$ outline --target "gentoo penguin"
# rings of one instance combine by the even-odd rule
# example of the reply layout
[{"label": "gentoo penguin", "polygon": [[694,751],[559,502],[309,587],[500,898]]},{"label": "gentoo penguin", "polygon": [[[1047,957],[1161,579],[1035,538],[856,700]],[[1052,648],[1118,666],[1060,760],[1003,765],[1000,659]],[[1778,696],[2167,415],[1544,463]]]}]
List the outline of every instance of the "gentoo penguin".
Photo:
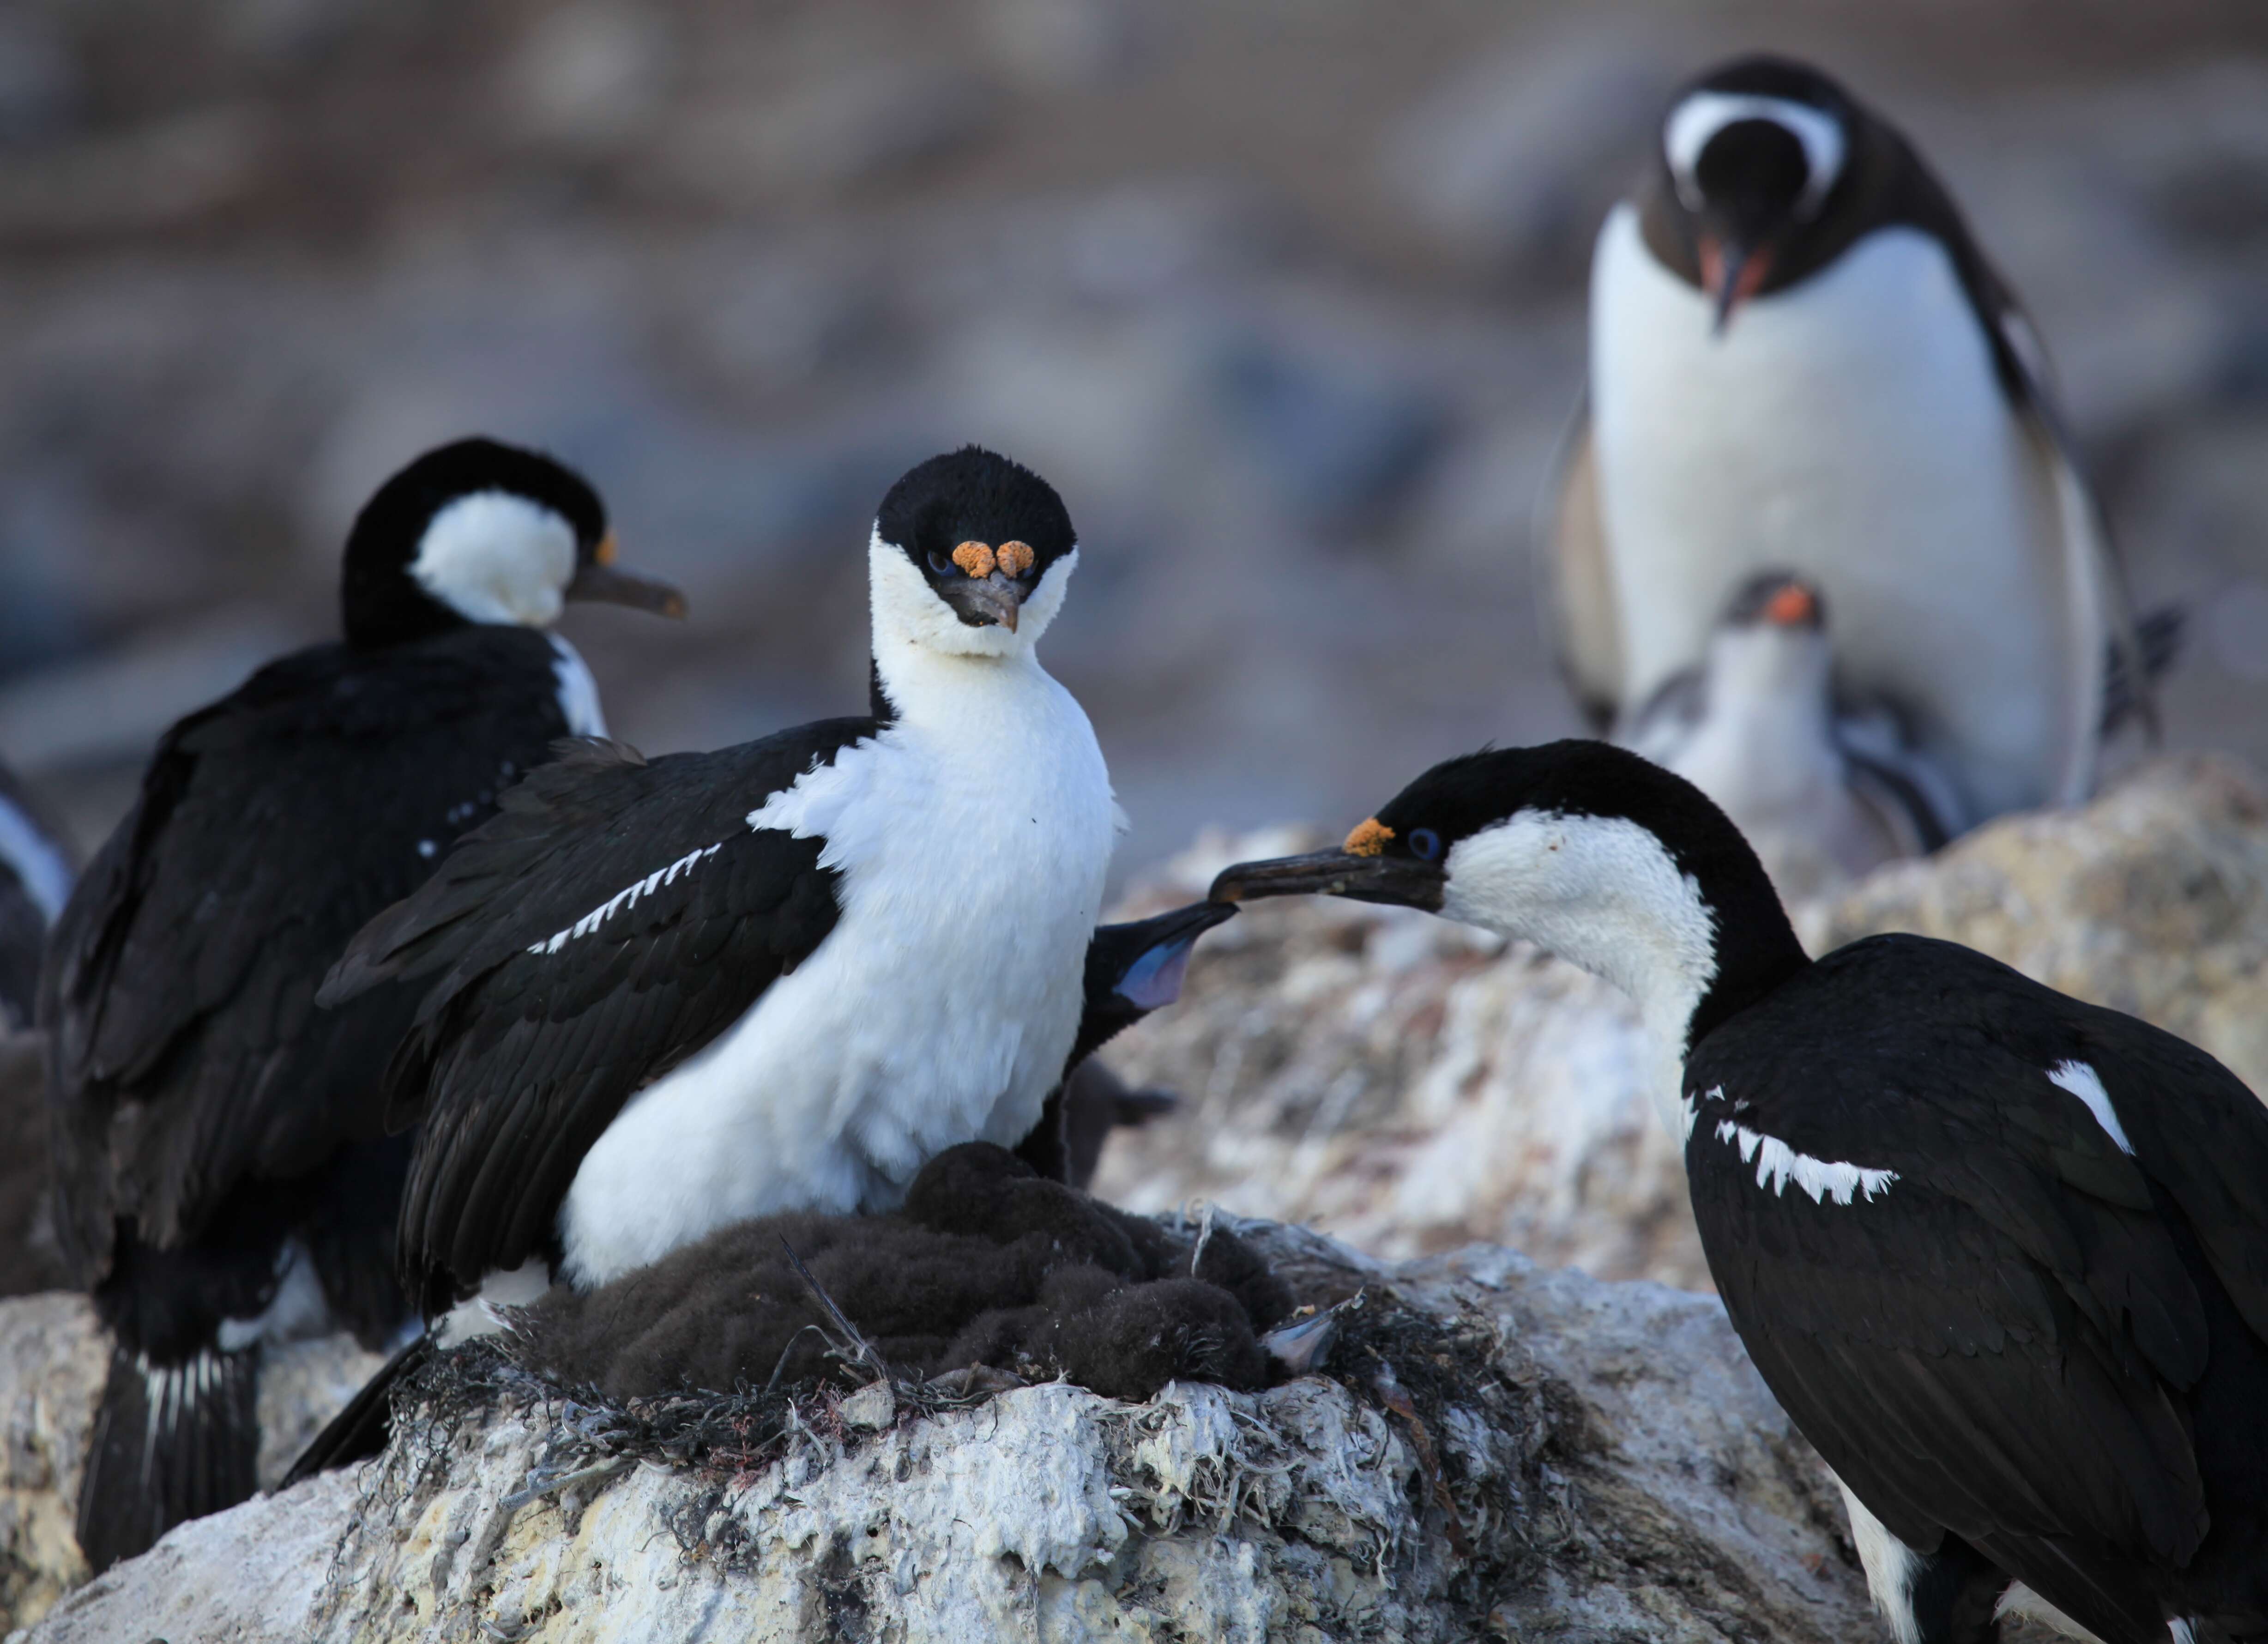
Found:
[{"label": "gentoo penguin", "polygon": [[1964,829],[1957,796],[1941,773],[1916,752],[1893,711],[1837,699],[1825,601],[1807,581],[1777,570],[1754,577],[1735,593],[1699,662],[1673,675],[1616,728],[1615,740],[1693,782],[1727,813],[1755,847],[1784,897],[1819,895],[1896,858],[1926,854]]},{"label": "gentoo penguin", "polygon": [[1632,994],[1663,1056],[1662,1115],[1682,1138],[1703,1247],[1731,1319],[1775,1396],[1840,1478],[1873,1593],[1902,1644],[1992,1640],[2000,1615],[2021,1613],[2103,1644],[2189,1644],[2213,1626],[2239,1639],[2268,1632],[2268,1112],[2241,1081],[2201,1051],[2137,1019],[2065,997],[1967,947],[1906,934],[1877,935],[1808,960],[1757,859],[1727,817],[1685,780],[1609,744],[1568,741],[1474,755],[1435,766],[1353,831],[1341,851],[1228,868],[1212,889],[1227,901],[1307,890],[1411,905],[1546,947]]},{"label": "gentoo penguin", "polygon": [[1104,1043],[1153,1011],[1178,999],[1189,959],[1199,937],[1235,912],[1228,904],[1205,901],[1141,920],[1099,926],[1090,940],[1084,967],[1084,1002],[1080,1022],[1061,1083],[1043,1105],[1040,1119],[1015,1152],[1044,1177],[1083,1190],[1091,1183],[1110,1130],[1120,1125],[1137,1126],[1173,1110],[1178,1100],[1170,1091],[1130,1089],[1093,1056]]},{"label": "gentoo penguin", "polygon": [[601,501],[583,479],[549,458],[482,439],[431,451],[384,483],[348,534],[342,584],[342,640],[287,655],[165,733],[144,774],[137,802],[89,866],[60,918],[41,978],[40,1014],[53,1046],[50,1087],[60,1235],[114,1341],[111,1367],[81,1494],[77,1536],[94,1569],[143,1550],[174,1523],[245,1500],[254,1488],[254,1383],[261,1340],[343,1325],[375,1346],[413,1316],[394,1275],[393,1234],[409,1143],[386,1137],[379,1076],[416,1001],[408,989],[379,990],[342,1011],[317,1011],[313,996],[326,971],[362,923],[423,881],[457,836],[491,815],[498,793],[547,756],[554,739],[604,730],[593,679],[567,642],[545,632],[566,600],[594,597],[677,614],[675,592],[616,570]]},{"label": "gentoo penguin", "polygon": [[420,983],[423,999],[385,1076],[395,1124],[423,1120],[399,1227],[404,1275],[446,1344],[487,1325],[471,1298],[525,1302],[555,1279],[594,1287],[731,1221],[784,1210],[887,1210],[929,1158],[961,1141],[1020,1142],[1061,1078],[1081,1019],[1083,966],[1121,816],[1087,717],[1035,655],[1079,560],[1069,513],[1042,478],[999,455],[971,446],[920,463],[889,489],[865,546],[872,593],[872,714],[804,725],[734,748],[646,760],[621,744],[588,741],[519,784],[416,894],[379,917],[352,942],[322,991],[335,1003],[394,979]]},{"label": "gentoo penguin", "polygon": [[1942,186],[1899,131],[1817,70],[1783,58],[1751,55],[1713,68],[1679,93],[1666,114],[1645,185],[1611,210],[1596,241],[1591,287],[1589,392],[1565,447],[1555,519],[1542,534],[1557,644],[1570,682],[1600,729],[1702,658],[1716,614],[1750,574],[1777,566],[1810,580],[1836,607],[1837,678],[1853,697],[1889,704],[1910,724],[1921,754],[1948,775],[1970,820],[2085,797],[2095,780],[2108,641],[2132,648],[2121,573],[2054,402],[2034,333]]}]

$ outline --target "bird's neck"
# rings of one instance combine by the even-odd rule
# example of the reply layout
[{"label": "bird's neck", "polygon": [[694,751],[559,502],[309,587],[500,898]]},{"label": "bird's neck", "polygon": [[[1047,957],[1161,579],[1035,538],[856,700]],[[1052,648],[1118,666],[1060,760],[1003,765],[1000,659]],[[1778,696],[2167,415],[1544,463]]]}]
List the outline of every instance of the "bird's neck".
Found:
[{"label": "bird's neck", "polygon": [[1452,855],[1443,913],[1542,947],[1620,988],[1637,1003],[1660,1064],[1651,1093],[1665,1125],[1678,1132],[1683,1063],[1690,1050],[1713,1028],[1776,989],[1809,962],[1762,866],[1729,822],[1712,815],[1723,831],[1680,857],[1652,829],[1627,818],[1526,813],[1459,843]]},{"label": "bird's neck", "polygon": [[968,655],[941,652],[914,639],[877,630],[873,642],[873,683],[878,717],[916,727],[965,725],[972,715],[1014,714],[1020,701],[1050,694],[1056,684],[1028,649],[1004,655]]}]

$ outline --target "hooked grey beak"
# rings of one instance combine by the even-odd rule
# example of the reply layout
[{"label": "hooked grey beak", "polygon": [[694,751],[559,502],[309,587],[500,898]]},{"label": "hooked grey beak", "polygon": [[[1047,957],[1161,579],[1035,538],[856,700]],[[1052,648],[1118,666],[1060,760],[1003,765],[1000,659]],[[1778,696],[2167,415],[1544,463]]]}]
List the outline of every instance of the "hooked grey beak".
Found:
[{"label": "hooked grey beak", "polygon": [[582,565],[563,592],[565,600],[608,602],[630,607],[669,618],[682,619],[688,608],[682,593],[671,585],[619,569],[604,559]]},{"label": "hooked grey beak", "polygon": [[1235,903],[1282,896],[1307,894],[1330,895],[1368,903],[1408,906],[1439,912],[1447,877],[1439,866],[1409,858],[1353,854],[1340,850],[1231,866],[1217,876],[1208,893],[1210,900]]},{"label": "hooked grey beak", "polygon": [[976,626],[998,624],[1014,633],[1018,627],[1020,609],[1025,597],[1024,590],[1005,574],[996,570],[980,579],[970,579],[952,586],[948,598],[964,621]]}]

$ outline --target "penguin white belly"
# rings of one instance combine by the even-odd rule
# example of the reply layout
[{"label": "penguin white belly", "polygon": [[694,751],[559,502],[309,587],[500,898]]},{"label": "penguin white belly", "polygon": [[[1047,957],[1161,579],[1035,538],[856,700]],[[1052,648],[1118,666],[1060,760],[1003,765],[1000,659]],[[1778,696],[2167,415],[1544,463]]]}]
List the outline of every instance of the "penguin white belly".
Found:
[{"label": "penguin white belly", "polygon": [[818,948],[712,1043],[633,1098],[584,1158],[560,1214],[563,1277],[581,1288],[604,1282],[733,1220],[792,1209],[845,1212],[892,1207],[924,1162],[946,1148],[975,1139],[1012,1144],[1030,1129],[1070,1051],[1083,1006],[1083,959],[1099,913],[1117,815],[1102,760],[1082,711],[1036,667],[1020,691],[950,727],[895,724],[771,799],[752,822],[828,839],[821,864],[840,866],[841,917]]},{"label": "penguin white belly", "polygon": [[1592,407],[1602,511],[1624,641],[1624,700],[1641,700],[1668,675],[1697,660],[1727,596],[1748,574],[1778,567],[1813,579],[1825,591],[1841,678],[1854,689],[1887,694],[1913,717],[1919,746],[1954,772],[1977,816],[2055,798],[2082,704],[2071,702],[2074,645],[2101,645],[2100,634],[2073,635],[2054,480],[1995,377],[1990,350],[1948,259],[1934,240],[1903,226],[1876,231],[1800,285],[1746,303],[1720,337],[1704,295],[1660,267],[1643,244],[1634,207],[1611,213],[1596,247],[1592,292]]},{"label": "penguin white belly", "polygon": [[1848,787],[1844,763],[1815,712],[1772,711],[1770,704],[1756,711],[1710,717],[1672,757],[1660,761],[1715,800],[1754,847],[1784,899],[1799,899],[1829,892],[1903,853],[1895,840]]}]

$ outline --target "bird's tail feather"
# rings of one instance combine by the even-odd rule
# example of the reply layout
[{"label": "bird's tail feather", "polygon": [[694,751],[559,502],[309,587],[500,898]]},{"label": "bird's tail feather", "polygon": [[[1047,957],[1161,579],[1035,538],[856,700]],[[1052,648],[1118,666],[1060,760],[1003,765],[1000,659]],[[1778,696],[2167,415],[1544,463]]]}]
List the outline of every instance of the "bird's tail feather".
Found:
[{"label": "bird's tail feather", "polygon": [[420,1334],[395,1353],[309,1444],[276,1487],[283,1490],[322,1473],[379,1454],[390,1438],[393,1395],[395,1387],[431,1357],[436,1348],[431,1333]]},{"label": "bird's tail feather", "polygon": [[79,1498],[76,1535],[91,1568],[97,1573],[146,1550],[174,1525],[247,1500],[256,1492],[258,1346],[231,1352],[208,1345],[180,1364],[163,1367],[114,1345]]}]

